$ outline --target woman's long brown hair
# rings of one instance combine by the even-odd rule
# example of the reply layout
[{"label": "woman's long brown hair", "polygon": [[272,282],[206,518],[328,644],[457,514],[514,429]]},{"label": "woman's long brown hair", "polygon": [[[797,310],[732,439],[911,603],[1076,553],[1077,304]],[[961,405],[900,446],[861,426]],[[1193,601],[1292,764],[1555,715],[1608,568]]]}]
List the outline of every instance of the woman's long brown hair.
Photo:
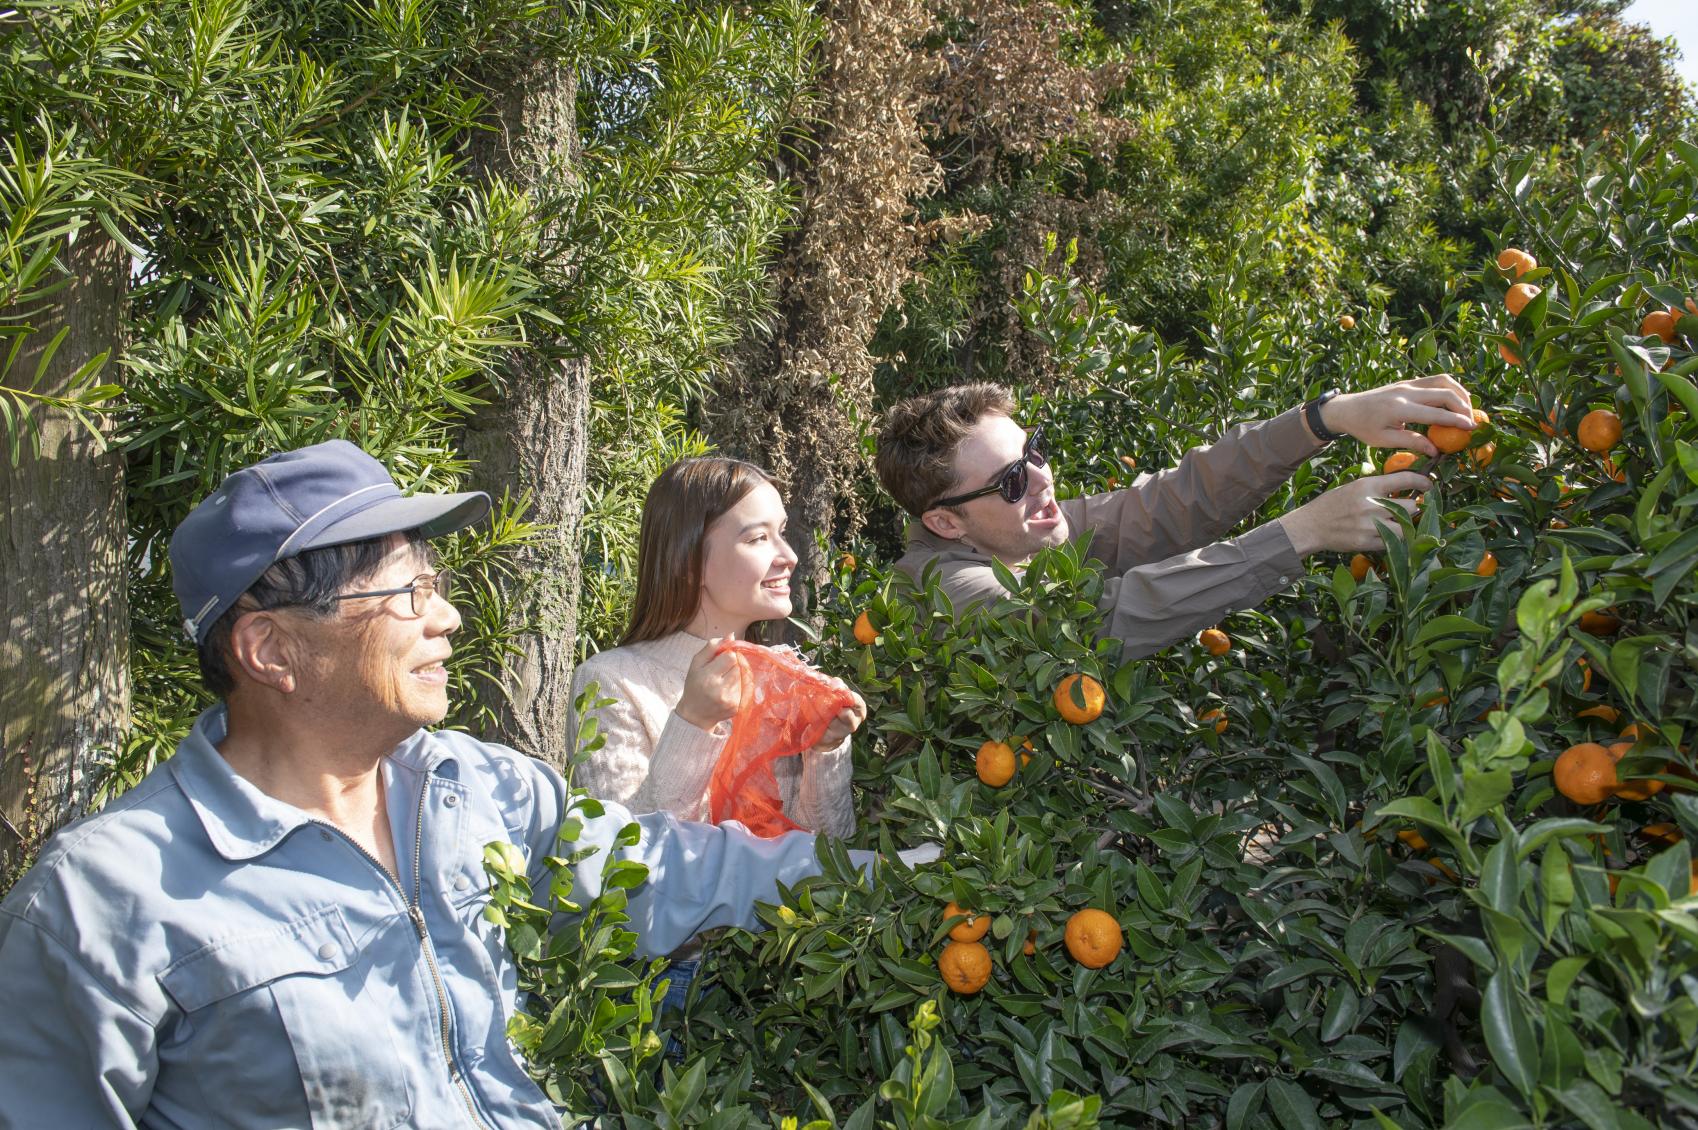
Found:
[{"label": "woman's long brown hair", "polygon": [[708,456],[679,460],[660,474],[648,490],[642,514],[638,551],[637,584],[630,624],[621,643],[628,644],[662,638],[686,627],[699,609],[703,574],[705,533],[712,524],[762,483],[774,485],[768,473],[751,463],[724,457]]}]

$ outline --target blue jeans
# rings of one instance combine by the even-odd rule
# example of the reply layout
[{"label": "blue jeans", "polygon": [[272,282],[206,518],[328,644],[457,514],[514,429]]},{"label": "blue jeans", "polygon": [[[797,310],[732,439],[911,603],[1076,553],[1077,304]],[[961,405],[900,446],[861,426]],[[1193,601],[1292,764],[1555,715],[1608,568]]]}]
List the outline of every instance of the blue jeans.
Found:
[{"label": "blue jeans", "polygon": [[[683,1012],[690,987],[696,975],[700,963],[700,959],[684,959],[672,962],[662,976],[670,981],[667,992],[661,1001],[659,1010],[662,1015],[669,1011]],[[666,1038],[665,1057],[673,1063],[682,1063],[685,1057],[685,1048],[675,1036],[669,1033]]]},{"label": "blue jeans", "polygon": [[[672,962],[661,975],[672,981],[666,988],[666,996],[661,997],[661,1014],[672,1013],[684,1013],[684,1002],[689,996],[689,981],[696,979],[696,970],[701,964],[701,957],[689,957],[679,962]],[[684,1044],[678,1042],[678,1038],[667,1032],[666,1043],[666,1058],[677,1064],[684,1064]]]},{"label": "blue jeans", "polygon": [[661,1002],[661,1011],[673,1010],[680,1011],[684,1009],[690,987],[694,979],[700,963],[700,959],[684,959],[672,962],[661,976],[670,981],[667,991]]}]

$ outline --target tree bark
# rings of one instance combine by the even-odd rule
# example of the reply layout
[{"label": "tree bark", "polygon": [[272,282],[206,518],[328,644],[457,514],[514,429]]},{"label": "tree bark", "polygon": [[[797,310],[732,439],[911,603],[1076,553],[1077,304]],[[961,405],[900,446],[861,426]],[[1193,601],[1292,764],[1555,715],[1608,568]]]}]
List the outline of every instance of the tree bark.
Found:
[{"label": "tree bark", "polygon": [[[516,633],[506,686],[489,690],[485,702],[497,720],[496,739],[563,767],[571,756],[566,730],[576,638],[581,555],[580,526],[586,483],[589,375],[588,359],[566,355],[562,343],[533,335],[533,350],[509,366],[490,406],[477,414],[467,428],[464,447],[474,466],[474,482],[497,498],[505,492],[529,499],[525,518],[546,527],[542,537],[518,554],[508,624]],[[496,130],[475,155],[484,173],[523,189],[542,205],[570,190],[576,148],[575,77],[569,67],[551,58],[534,58],[489,81]],[[560,245],[554,231],[543,232],[544,245]],[[544,278],[544,284],[565,286],[569,278]]]},{"label": "tree bark", "polygon": [[[129,711],[127,568],[123,462],[119,452],[93,439],[82,425],[59,411],[38,411],[39,451],[25,439],[17,466],[0,451],[0,498],[6,518],[0,543],[0,620],[0,802],[0,876],[13,876],[53,830],[85,810],[95,781],[91,763],[116,749],[127,726]],[[118,351],[128,257],[103,231],[91,225],[61,252],[72,276],[62,289],[5,319],[35,326],[4,381],[10,387],[29,388],[48,346],[62,329],[68,331],[34,391],[67,396],[72,375],[90,359],[104,352],[112,364]]]}]

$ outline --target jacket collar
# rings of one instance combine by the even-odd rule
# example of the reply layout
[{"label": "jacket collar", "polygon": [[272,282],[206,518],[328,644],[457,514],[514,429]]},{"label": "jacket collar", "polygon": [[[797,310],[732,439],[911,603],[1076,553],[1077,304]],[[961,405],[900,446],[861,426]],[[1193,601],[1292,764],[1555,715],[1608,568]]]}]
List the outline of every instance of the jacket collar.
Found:
[{"label": "jacket collar", "polygon": [[[312,820],[305,812],[267,794],[235,772],[215,747],[227,734],[228,718],[222,704],[203,712],[166,764],[218,853],[229,862],[251,860],[272,849],[289,834]],[[451,753],[428,732],[421,728],[387,755],[397,764],[428,774],[453,757]]]},{"label": "jacket collar", "polygon": [[920,522],[916,520],[908,523],[905,532],[908,553],[919,551],[928,555],[950,560],[989,561],[991,556],[961,540],[944,538],[932,532]]}]

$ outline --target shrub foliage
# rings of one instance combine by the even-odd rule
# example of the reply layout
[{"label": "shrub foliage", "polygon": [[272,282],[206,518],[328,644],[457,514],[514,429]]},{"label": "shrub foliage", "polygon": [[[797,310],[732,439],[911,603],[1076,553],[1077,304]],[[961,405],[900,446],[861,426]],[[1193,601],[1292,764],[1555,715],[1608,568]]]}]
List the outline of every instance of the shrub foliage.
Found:
[{"label": "shrub foliage", "polygon": [[[463,478],[456,437],[540,326],[593,362],[585,648],[616,636],[625,609],[641,488],[674,455],[703,449],[690,411],[786,319],[772,265],[803,185],[818,208],[777,277],[821,292],[864,274],[901,298],[797,349],[820,353],[809,402],[830,406],[835,466],[855,468],[877,400],[962,375],[1019,376],[1029,422],[1045,422],[1068,491],[1110,490],[1243,419],[1273,414],[1318,391],[1449,370],[1493,417],[1470,450],[1440,459],[1423,512],[1364,570],[1319,560],[1294,595],[1229,617],[1224,655],[1187,643],[1132,663],[1095,635],[1100,577],[1086,550],[1056,550],[1008,579],[1010,609],[976,618],[884,568],[894,531],[857,540],[817,597],[817,662],[857,683],[872,709],[857,748],[861,842],[886,856],[867,876],[826,845],[823,873],[763,912],[768,930],[716,938],[685,1017],[654,1014],[664,969],[637,965],[620,913],[630,868],[586,907],[564,881],[530,892],[511,858],[492,852],[492,916],[506,927],[531,1003],[512,1034],[571,1113],[642,1125],[997,1126],[1682,1126],[1698,1121],[1698,921],[1691,895],[1698,576],[1698,147],[1670,136],[1691,125],[1690,94],[1669,78],[1668,51],[1617,21],[1612,4],[1285,5],[1238,1],[933,5],[915,43],[879,8],[883,41],[902,44],[899,122],[839,78],[830,93],[904,173],[856,179],[853,153],[798,179],[794,129],[819,107],[819,57],[854,61],[853,5],[467,2],[28,0],[0,19],[0,287],[9,357],[62,274],[60,241],[98,226],[132,255],[124,352],[71,396],[44,402],[17,373],[0,390],[8,444],[27,441],[34,412],[112,413],[128,458],[136,718],[108,785],[122,789],[168,752],[204,701],[175,626],[163,545],[169,530],[226,472],[278,448],[345,435],[387,460],[409,487],[450,489]],[[559,198],[539,199],[478,172],[491,75],[541,52],[578,74],[573,176]],[[530,534],[517,499],[448,548],[469,579],[456,689],[501,678],[505,550]],[[990,984],[967,997],[937,976],[950,900],[989,917]],[[1625,744],[1603,801],[1576,802],[1555,787],[1558,755],[1586,740]],[[1267,501],[1265,520],[1373,464],[1348,442],[1321,454]],[[1127,949],[1101,970],[1078,965],[1062,941],[1068,916],[1090,906],[1115,916]],[[1108,708],[1084,726],[1063,721],[1053,692],[1076,671],[1101,680]],[[1005,787],[979,783],[973,756],[990,739],[1031,754]],[[940,861],[909,869],[892,853],[924,840],[943,845]],[[1494,260],[1512,245],[1542,264],[1514,280]],[[1620,439],[1588,449],[1599,411],[1620,419]],[[1514,317],[1503,301],[1515,281],[1541,289]],[[808,299],[812,330],[831,329],[831,303]],[[865,611],[879,638],[860,645],[849,626]],[[862,194],[882,223],[856,222]]]},{"label": "shrub foliage", "polygon": [[[686,1017],[659,1023],[686,1051],[683,1065],[640,1074],[634,1124],[755,1124],[777,1110],[820,1125],[1014,1125],[1053,1117],[1057,1101],[1088,1123],[1255,1126],[1680,1126],[1698,1114],[1692,1067],[1698,928],[1688,836],[1698,830],[1690,744],[1698,666],[1689,620],[1698,592],[1697,314],[1682,312],[1670,341],[1640,331],[1647,312],[1684,307],[1698,280],[1688,212],[1698,180],[1698,147],[1625,142],[1581,155],[1576,179],[1544,179],[1531,159],[1498,166],[1507,208],[1521,218],[1502,240],[1537,256],[1540,296],[1513,319],[1502,306],[1509,279],[1488,261],[1456,278],[1441,318],[1409,340],[1368,309],[1350,332],[1291,298],[1243,306],[1196,355],[1128,326],[1088,286],[1034,273],[1023,313],[1069,377],[1026,407],[1056,438],[1060,481],[1095,491],[1133,464],[1159,465],[1232,419],[1261,414],[1333,381],[1367,386],[1415,372],[1453,371],[1492,417],[1469,450],[1434,461],[1435,491],[1359,582],[1346,561],[1319,560],[1296,594],[1226,620],[1233,647],[1219,657],[1189,641],[1134,663],[1094,635],[1100,575],[1083,552],[1064,546],[1005,579],[1012,602],[999,616],[960,616],[938,589],[845,558],[824,598],[833,625],[816,647],[822,665],[855,681],[873,710],[859,753],[863,845],[885,850],[931,840],[944,856],[912,870],[891,859],[863,877],[834,845],[820,848],[826,871],[765,912],[764,933],[729,932],[714,943]],[[945,989],[937,970],[949,901],[990,916],[991,983],[969,997]],[[1617,791],[1599,804],[1574,803],[1552,787],[1554,759],[1583,739],[1613,740],[1631,723]],[[1067,916],[1087,906],[1114,914],[1127,946],[1105,969],[1078,965],[1062,941]],[[1350,442],[1329,449],[1268,504],[1263,518],[1371,466]],[[1085,726],[1063,721],[1053,691],[1073,671],[1101,680],[1108,708]],[[1031,742],[1030,760],[1000,789],[979,782],[973,757],[983,741]],[[1603,407],[1621,416],[1623,437],[1605,456],[1576,443],[1581,417]],[[723,1096],[719,1113],[666,1101],[679,1088]],[[865,610],[880,635],[864,647],[849,626]],[[1523,364],[1498,355],[1513,331]]]}]

